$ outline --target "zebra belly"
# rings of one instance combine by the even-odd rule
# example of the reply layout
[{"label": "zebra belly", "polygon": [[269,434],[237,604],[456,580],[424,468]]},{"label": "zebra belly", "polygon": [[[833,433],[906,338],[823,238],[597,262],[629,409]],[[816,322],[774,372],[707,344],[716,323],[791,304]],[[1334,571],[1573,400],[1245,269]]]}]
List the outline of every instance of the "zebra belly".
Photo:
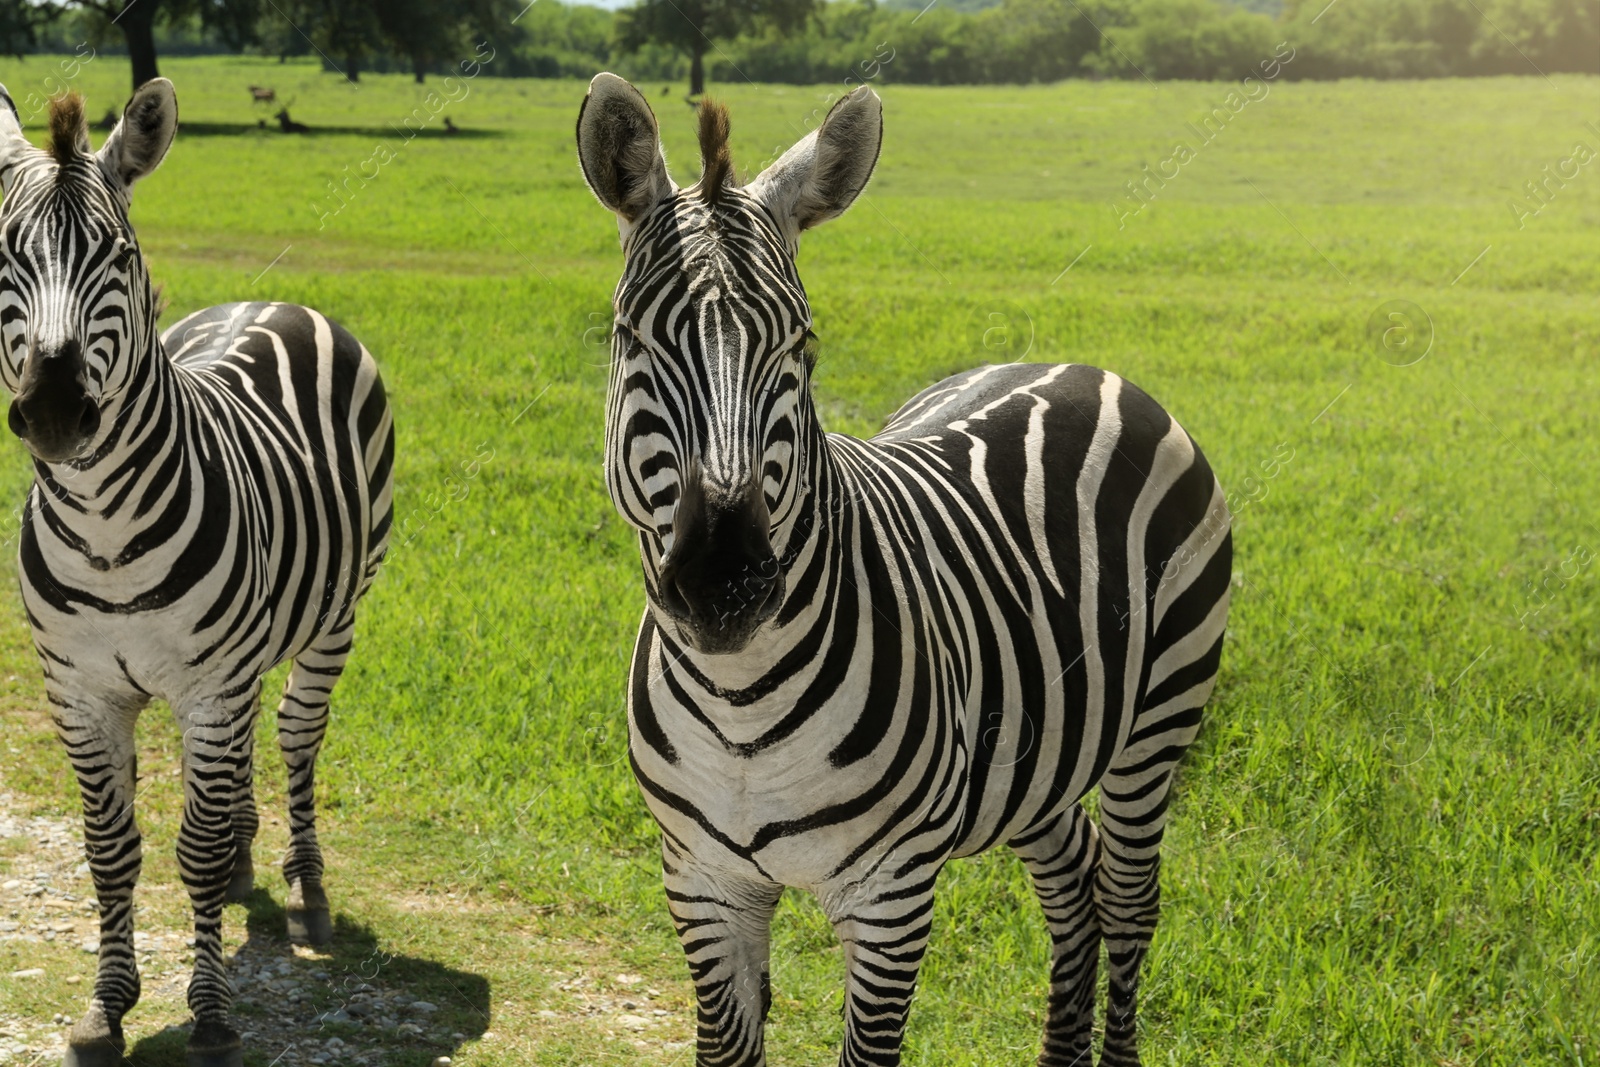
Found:
[{"label": "zebra belly", "polygon": [[224,692],[254,681],[272,667],[260,652],[269,630],[270,615],[261,610],[243,625],[231,631],[225,644],[203,656],[192,627],[208,605],[195,605],[193,610],[180,605],[162,612],[159,623],[148,616],[82,610],[74,616],[44,616],[35,634],[36,642],[51,650],[70,650],[70,666],[55,664],[51,673],[67,690],[83,695],[101,696],[119,703],[140,703],[152,696],[167,701],[175,710],[207,706]]},{"label": "zebra belly", "polygon": [[175,705],[203,701],[253,680],[334,628],[355,597],[359,572],[348,559],[330,562],[313,550],[290,567],[291,588],[309,594],[271,597],[273,557],[252,530],[215,547],[216,556],[183,595],[167,600],[163,593],[174,584],[171,558],[150,560],[163,580],[152,583],[136,576],[96,570],[83,558],[59,547],[24,564],[23,597],[34,624],[36,642],[72,661],[57,671],[65,677],[82,673],[96,684],[160,697]]},{"label": "zebra belly", "polygon": [[758,781],[776,765],[760,760],[746,768],[720,767],[722,778],[707,770],[673,779],[670,800],[653,792],[664,783],[656,781],[645,787],[646,802],[662,831],[695,858],[695,866],[752,880],[818,891],[831,884],[867,882],[922,824],[891,836],[883,835],[882,815],[870,809],[851,819],[807,826],[806,801],[827,807],[833,802],[848,803],[855,789],[820,776],[814,781],[775,785]]},{"label": "zebra belly", "polygon": [[[961,520],[955,498],[929,494],[929,509],[918,516],[921,533],[917,555],[923,562],[922,580],[909,600],[927,606],[920,628],[926,642],[916,655],[935,672],[926,722],[946,722],[958,739],[963,803],[951,855],[972,855],[1015,836],[1084,796],[1093,786],[1117,752],[1115,747],[1102,750],[1101,736],[1122,737],[1125,708],[1091,703],[1084,663],[1089,642],[1070,601],[1048,597],[1033,579],[1020,592],[987,568],[995,545]],[[906,559],[903,570],[913,574],[913,561]],[[984,589],[982,597],[969,595],[972,589]]]}]

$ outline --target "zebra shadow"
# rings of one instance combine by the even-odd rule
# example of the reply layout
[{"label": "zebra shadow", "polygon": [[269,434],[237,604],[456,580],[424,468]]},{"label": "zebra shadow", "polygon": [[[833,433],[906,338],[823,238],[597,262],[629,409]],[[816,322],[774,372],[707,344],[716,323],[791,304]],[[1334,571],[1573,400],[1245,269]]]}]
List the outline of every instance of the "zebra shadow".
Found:
[{"label": "zebra shadow", "polygon": [[[333,943],[314,952],[294,948],[286,938],[286,917],[282,904],[259,886],[247,902],[246,939],[228,959],[229,975],[237,994],[231,1023],[242,1033],[245,1067],[350,1062],[399,1067],[430,1064],[437,1058],[455,1056],[462,1045],[483,1036],[490,1024],[490,982],[485,976],[451,968],[432,960],[387,951],[371,928],[344,915],[335,914]],[[172,1026],[138,1041],[126,1055],[131,1067],[184,1067],[189,1025]]]}]

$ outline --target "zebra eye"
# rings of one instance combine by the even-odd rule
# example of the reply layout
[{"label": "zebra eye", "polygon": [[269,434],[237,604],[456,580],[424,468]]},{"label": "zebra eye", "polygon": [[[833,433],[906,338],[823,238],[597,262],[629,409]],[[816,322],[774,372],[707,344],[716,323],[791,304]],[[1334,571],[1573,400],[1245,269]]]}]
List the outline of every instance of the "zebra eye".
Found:
[{"label": "zebra eye", "polygon": [[814,370],[817,362],[818,340],[815,334],[808,330],[805,334],[797,351],[797,354],[809,375]]},{"label": "zebra eye", "polygon": [[640,347],[644,345],[637,331],[632,324],[621,319],[616,319],[613,324],[613,335],[622,335],[633,347]]}]

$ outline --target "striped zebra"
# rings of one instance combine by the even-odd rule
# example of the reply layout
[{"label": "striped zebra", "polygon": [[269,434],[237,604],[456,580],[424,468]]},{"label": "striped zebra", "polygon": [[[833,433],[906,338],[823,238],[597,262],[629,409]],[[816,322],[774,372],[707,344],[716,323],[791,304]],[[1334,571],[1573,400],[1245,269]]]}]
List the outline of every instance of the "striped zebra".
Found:
[{"label": "striped zebra", "polygon": [[258,825],[253,794],[253,730],[265,671],[293,659],[279,711],[280,744],[288,766],[291,840],[284,864],[291,939],[323,944],[332,934],[315,823],[313,775],[332,690],[350,653],[355,602],[371,583],[385,551],[392,515],[393,423],[374,359],[351,335],[314,311],[278,303],[229,304],[192,314],[156,339],[152,284],[128,216],[132,185],[160,165],[177,129],[177,107],[172,83],[159,78],[138,89],[99,153],[90,149],[81,99],[70,95],[52,104],[48,152],[26,142],[9,97],[0,89],[0,241],[0,375],[13,396],[7,423],[31,452],[35,475],[19,532],[22,590],[55,722],[81,786],[87,855],[102,919],[97,973],[90,1007],[72,1027],[65,1064],[92,1067],[121,1063],[123,1016],[140,997],[130,908],[141,865],[134,724],[139,710],[154,696],[169,703],[183,732],[184,808],[176,855],[195,915],[195,962],[187,999],[196,1020],[187,1050],[190,1067],[241,1065],[241,1039],[227,1021],[232,999],[220,943],[223,903],[247,898],[253,883],[250,847]]},{"label": "striped zebra", "polygon": [[[800,232],[843,212],[868,181],[881,145],[881,102],[864,86],[841,98],[818,128],[742,188],[733,178],[725,109],[700,108],[701,180],[681,191],[668,176],[653,113],[629,83],[606,73],[594,78],[576,125],[580,163],[592,191],[618,218],[625,266],[614,296],[615,325],[606,420],[606,477],[616,509],[636,528],[648,601],[632,658],[629,707],[631,765],[662,834],[665,893],[697,988],[699,1065],[763,1065],[770,921],[785,885],[814,892],[843,945],[847,969],[842,1065],[897,1065],[915,982],[930,932],[935,880],[945,862],[1005,843],[1027,864],[1053,939],[1042,1065],[1089,1064],[1102,942],[1109,962],[1109,991],[1102,1064],[1138,1064],[1134,997],[1157,917],[1159,852],[1176,764],[1196,735],[1218,668],[1230,591],[1231,523],[1217,479],[1191,439],[1150,397],[1114,374],[1082,365],[986,365],[926,388],[868,441],[822,431],[810,392],[817,343],[795,261]],[[1098,826],[1081,802],[1098,785]]]}]

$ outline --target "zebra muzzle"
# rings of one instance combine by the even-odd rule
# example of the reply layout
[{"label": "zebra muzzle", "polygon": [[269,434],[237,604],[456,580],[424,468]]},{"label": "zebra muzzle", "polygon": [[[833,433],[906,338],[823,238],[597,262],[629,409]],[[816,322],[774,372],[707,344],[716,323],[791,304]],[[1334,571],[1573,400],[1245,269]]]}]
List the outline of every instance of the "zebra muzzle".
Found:
[{"label": "zebra muzzle", "polygon": [[80,345],[70,340],[53,352],[35,351],[28,357],[18,392],[9,408],[8,424],[13,433],[25,442],[36,457],[48,463],[75,458],[99,432],[101,421],[100,410],[84,383],[84,366]]},{"label": "zebra muzzle", "polygon": [[768,510],[758,485],[738,494],[709,494],[693,481],[675,509],[673,546],[658,575],[656,601],[677,624],[681,636],[696,650],[710,654],[728,654],[743,650],[760,626],[776,613],[783,600],[785,582],[781,567],[770,543]]}]

